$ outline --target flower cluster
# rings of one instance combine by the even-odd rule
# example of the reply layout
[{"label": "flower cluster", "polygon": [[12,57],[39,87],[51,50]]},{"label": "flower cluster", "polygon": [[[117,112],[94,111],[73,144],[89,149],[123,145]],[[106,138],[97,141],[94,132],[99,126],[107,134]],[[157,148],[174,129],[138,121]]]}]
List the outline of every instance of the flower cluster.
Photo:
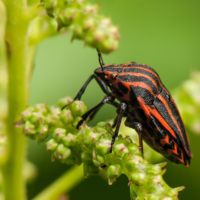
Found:
[{"label": "flower cluster", "polygon": [[69,26],[73,33],[72,39],[79,39],[84,40],[85,44],[98,49],[102,52],[107,53],[114,50],[118,49],[118,41],[120,38],[117,27],[113,25],[110,19],[105,17],[99,13],[99,5],[90,5],[87,1],[83,0],[43,0],[41,3],[46,10],[47,14],[51,17],[55,18],[57,22],[58,26],[58,30],[62,29],[63,27],[68,28]]},{"label": "flower cluster", "polygon": [[[80,101],[71,102],[71,98],[64,98],[59,103],[59,108],[54,107],[50,108],[45,104],[27,108],[27,110],[22,113],[22,118],[25,135],[29,137],[34,138],[38,141],[43,141],[52,132],[51,138],[46,142],[47,150],[51,152],[53,160],[56,158],[62,162],[68,164],[79,164],[83,163],[85,177],[91,174],[95,174],[102,170],[105,170],[107,174],[109,184],[112,184],[121,174],[125,174],[130,181],[129,183],[132,199],[168,199],[173,200],[177,199],[178,192],[184,188],[182,187],[172,189],[165,183],[162,177],[165,171],[161,168],[167,163],[163,163],[155,165],[150,164],[144,159],[139,147],[127,136],[123,137],[120,134],[113,147],[112,153],[110,153],[111,143],[113,131],[111,125],[106,122],[100,122],[94,127],[88,127],[85,122],[81,126],[79,130],[76,127],[78,122],[83,114],[87,111],[87,107]],[[69,105],[62,109],[65,104]]]}]

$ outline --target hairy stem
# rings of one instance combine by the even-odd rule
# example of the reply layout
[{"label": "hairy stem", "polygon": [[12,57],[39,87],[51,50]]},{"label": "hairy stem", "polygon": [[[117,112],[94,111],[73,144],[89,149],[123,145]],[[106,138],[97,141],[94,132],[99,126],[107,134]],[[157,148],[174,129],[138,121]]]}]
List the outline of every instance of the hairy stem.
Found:
[{"label": "hairy stem", "polygon": [[6,121],[8,142],[7,149],[4,161],[2,165],[2,172],[4,188],[4,194],[6,200],[22,200],[26,199],[25,182],[22,173],[22,169],[24,165],[25,157],[25,139],[20,129],[14,128],[14,123],[18,120],[20,116],[20,112],[26,107],[27,96],[26,81],[26,70],[28,50],[28,37],[27,35],[28,21],[25,20],[26,10],[26,5],[24,0],[14,0],[10,1],[4,1],[6,7],[7,13],[7,19],[6,34],[5,39],[7,47],[7,56],[8,86],[8,116]]},{"label": "hairy stem", "polygon": [[71,190],[71,189],[81,181],[84,179],[83,171],[83,167],[82,165],[80,166],[76,166],[69,170],[54,182],[39,194],[32,200],[53,200],[57,199],[60,195]]}]

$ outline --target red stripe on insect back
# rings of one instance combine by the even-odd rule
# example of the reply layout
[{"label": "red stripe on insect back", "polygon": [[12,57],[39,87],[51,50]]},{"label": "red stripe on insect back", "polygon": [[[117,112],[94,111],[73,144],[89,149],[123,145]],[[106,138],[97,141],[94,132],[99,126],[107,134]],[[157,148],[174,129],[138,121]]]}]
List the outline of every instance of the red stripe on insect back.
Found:
[{"label": "red stripe on insect back", "polygon": [[134,66],[131,68],[136,68],[140,69],[145,70],[151,73],[160,81],[160,79],[157,74],[153,71],[147,68]]},{"label": "red stripe on insect back", "polygon": [[126,65],[121,66],[114,64],[115,65],[107,65],[103,66],[106,68],[107,67],[111,67],[112,66],[112,68],[116,68],[114,69],[119,68],[119,69],[123,68],[122,74],[124,70],[127,69],[131,69],[132,68],[144,70],[149,72],[155,76],[159,81],[160,83],[160,79],[156,72],[148,68],[139,66],[132,66],[126,67],[127,64],[133,64],[131,63],[126,63]]},{"label": "red stripe on insect back", "polygon": [[165,138],[160,140],[160,142],[162,145],[163,146],[166,144],[170,144],[169,137],[167,133]]},{"label": "red stripe on insect back", "polygon": [[176,138],[176,134],[175,133],[172,129],[167,123],[164,119],[158,112],[154,107],[154,109],[150,108],[147,104],[146,106],[145,103],[143,99],[141,98],[143,97],[137,97],[137,99],[141,107],[145,112],[147,116],[150,116],[152,114],[165,128],[167,130],[171,133],[169,134],[172,134],[174,138]]},{"label": "red stripe on insect back", "polygon": [[[174,143],[174,149],[167,149],[167,151],[169,154],[173,154],[178,155],[178,149],[176,148],[178,148],[176,143]],[[184,157],[182,156],[183,154],[181,150],[181,152],[181,157]],[[183,162],[184,162],[184,161],[182,158]]]},{"label": "red stripe on insect back", "polygon": [[164,89],[167,94],[170,95],[168,91],[161,82],[160,82],[162,89]]},{"label": "red stripe on insect back", "polygon": [[[170,95],[168,91],[165,87],[160,80],[159,76],[156,74],[158,73],[156,73],[150,69],[143,67],[133,66],[130,68],[134,68],[141,69],[147,71],[151,73],[156,77],[159,82],[160,86],[164,89],[167,94]],[[127,68],[127,69],[131,67],[125,67],[123,68]]]},{"label": "red stripe on insect back", "polygon": [[139,76],[144,77],[150,80],[154,85],[157,89],[158,93],[159,91],[158,86],[156,82],[150,77],[147,75],[140,73],[134,73],[126,72],[119,74],[123,76],[123,75],[127,75],[136,76],[141,77]]},{"label": "red stripe on insect back", "polygon": [[[182,138],[184,138],[181,130],[178,124],[178,123],[173,115],[172,111],[167,102],[161,95],[158,95],[157,98],[158,98],[162,101],[166,108],[171,118],[176,126],[178,130],[181,135]],[[183,139],[184,144],[185,146],[185,142]],[[187,149],[186,152],[188,152]],[[178,112],[178,109],[177,110]]]},{"label": "red stripe on insect back", "polygon": [[[192,156],[189,144],[189,142],[187,134],[184,134],[184,135],[186,138],[188,144],[186,149],[186,146],[184,146],[184,148],[187,153],[191,158]],[[176,108],[177,111],[181,120],[184,121],[182,119],[179,111],[173,98],[171,98],[171,100]],[[180,133],[182,138],[184,138],[183,135],[182,130]],[[184,123],[182,123],[182,124],[184,128],[185,131],[186,129]],[[185,140],[183,140],[183,141],[185,145]],[[189,152],[188,150],[189,148]]]},{"label": "red stripe on insect back", "polygon": [[143,88],[147,90],[151,93],[151,95],[155,96],[154,92],[152,90],[148,85],[143,82],[130,82],[126,83],[128,82],[124,82],[122,83],[128,87],[129,86],[130,88],[130,84],[131,85],[135,87],[139,87]]},{"label": "red stripe on insect back", "polygon": [[156,73],[150,69],[148,69],[146,68],[133,66],[133,68],[137,68],[148,71],[149,72],[153,74],[158,80],[160,85],[165,91],[169,96],[170,94],[163,84],[160,80],[159,76],[156,74],[158,73]]},{"label": "red stripe on insect back", "polygon": [[186,163],[187,161],[186,167],[189,167],[189,161],[187,159]]}]

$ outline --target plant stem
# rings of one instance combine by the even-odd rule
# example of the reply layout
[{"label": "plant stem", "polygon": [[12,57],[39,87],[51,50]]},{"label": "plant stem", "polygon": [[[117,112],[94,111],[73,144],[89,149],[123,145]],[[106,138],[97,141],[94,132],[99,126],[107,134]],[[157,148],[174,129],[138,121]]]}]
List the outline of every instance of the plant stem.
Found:
[{"label": "plant stem", "polygon": [[74,167],[65,173],[53,183],[44,190],[33,199],[34,200],[53,200],[57,199],[60,195],[66,192],[67,192],[81,181],[84,179],[83,170],[83,165]]},{"label": "plant stem", "polygon": [[8,116],[6,121],[7,131],[7,149],[5,159],[2,165],[2,171],[4,190],[5,200],[26,200],[25,181],[23,177],[22,170],[24,166],[25,156],[25,139],[20,129],[15,128],[14,123],[20,118],[20,114],[25,108],[27,99],[26,70],[28,50],[28,38],[27,33],[28,25],[28,21],[25,20],[26,8],[26,4],[24,0],[5,0],[4,2],[6,7],[7,17],[6,34],[5,39],[7,47],[7,56],[8,86]]}]

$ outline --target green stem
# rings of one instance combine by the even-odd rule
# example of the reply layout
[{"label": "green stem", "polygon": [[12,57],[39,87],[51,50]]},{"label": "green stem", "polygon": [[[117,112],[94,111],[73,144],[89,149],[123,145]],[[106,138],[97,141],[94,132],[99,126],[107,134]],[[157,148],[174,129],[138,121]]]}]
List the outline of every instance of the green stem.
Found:
[{"label": "green stem", "polygon": [[28,38],[27,33],[28,25],[28,21],[25,20],[26,10],[26,4],[24,0],[4,0],[7,14],[7,19],[6,34],[5,39],[7,46],[7,52],[8,88],[8,116],[6,122],[8,143],[7,148],[5,159],[2,165],[2,171],[4,190],[5,200],[22,200],[26,199],[25,181],[23,176],[22,171],[24,165],[25,157],[25,139],[20,129],[15,128],[14,124],[20,117],[20,113],[25,109],[27,100],[26,69],[28,53]]},{"label": "green stem", "polygon": [[84,179],[83,171],[83,167],[82,165],[77,167],[77,166],[69,170],[65,173],[53,183],[44,190],[33,199],[34,200],[54,200],[56,199],[62,194],[69,191],[76,185],[81,181]]}]

